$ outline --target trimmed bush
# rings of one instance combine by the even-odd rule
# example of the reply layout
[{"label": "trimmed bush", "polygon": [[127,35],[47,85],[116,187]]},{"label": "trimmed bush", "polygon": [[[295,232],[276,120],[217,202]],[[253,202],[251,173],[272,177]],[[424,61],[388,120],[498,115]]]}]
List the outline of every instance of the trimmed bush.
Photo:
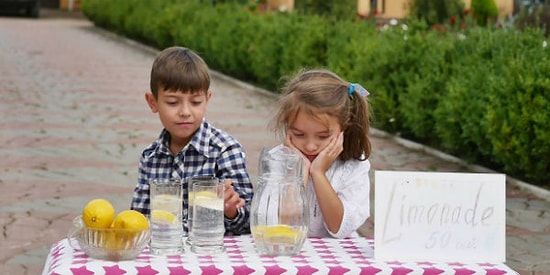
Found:
[{"label": "trimmed bush", "polygon": [[295,12],[259,11],[237,1],[218,2],[214,7],[210,2],[186,0],[143,1],[139,0],[114,1],[100,0],[85,0],[82,6],[83,13],[98,26],[138,40],[158,48],[179,45],[188,47],[200,54],[213,69],[276,92],[281,78],[303,67],[331,69],[350,81],[360,83],[371,92],[369,99],[373,112],[373,126],[443,150],[470,161],[536,184],[545,185],[550,179],[550,96],[550,47],[542,30],[526,27],[522,32],[512,29],[479,27],[466,21],[455,24],[437,24],[430,27],[424,19],[381,26],[370,20],[340,20]]}]

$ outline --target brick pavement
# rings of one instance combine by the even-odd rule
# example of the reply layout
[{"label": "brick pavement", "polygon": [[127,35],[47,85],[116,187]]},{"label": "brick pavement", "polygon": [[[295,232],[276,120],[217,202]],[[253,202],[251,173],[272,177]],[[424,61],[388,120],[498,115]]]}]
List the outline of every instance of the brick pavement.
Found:
[{"label": "brick pavement", "polygon": [[[46,13],[38,20],[15,17],[0,17],[0,112],[0,223],[2,227],[0,258],[0,274],[39,274],[51,244],[65,237],[72,221],[86,201],[95,197],[103,197],[113,202],[117,210],[129,208],[130,198],[137,174],[137,163],[141,149],[159,134],[160,128],[157,116],[149,111],[143,97],[148,88],[149,69],[157,51],[98,29],[80,16],[60,17],[55,13]],[[522,274],[550,274],[550,207],[548,191],[510,179],[507,188],[507,264]],[[272,109],[274,97],[270,93],[213,72],[213,97],[207,116],[211,122],[235,135],[246,147],[251,175],[256,176],[257,155],[262,146],[273,146],[276,142],[265,126]],[[371,160],[374,170],[465,171],[487,171],[480,167],[470,166],[457,159],[420,145],[373,130],[372,139],[374,151]],[[365,235],[372,236],[372,223],[367,221],[360,231]]]}]

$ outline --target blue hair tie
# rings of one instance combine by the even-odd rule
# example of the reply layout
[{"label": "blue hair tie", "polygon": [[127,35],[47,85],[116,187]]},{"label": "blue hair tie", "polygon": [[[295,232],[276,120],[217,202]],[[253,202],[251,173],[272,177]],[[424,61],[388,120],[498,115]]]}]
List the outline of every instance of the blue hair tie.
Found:
[{"label": "blue hair tie", "polygon": [[352,96],[353,92],[357,92],[361,97],[367,97],[370,93],[363,87],[360,84],[356,83],[350,83],[349,89],[348,90],[348,94]]}]

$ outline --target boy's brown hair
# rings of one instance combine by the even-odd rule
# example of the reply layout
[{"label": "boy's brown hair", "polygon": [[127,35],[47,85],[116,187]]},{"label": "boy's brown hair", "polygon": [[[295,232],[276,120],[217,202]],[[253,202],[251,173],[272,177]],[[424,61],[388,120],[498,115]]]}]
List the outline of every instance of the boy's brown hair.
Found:
[{"label": "boy's brown hair", "polygon": [[200,56],[188,48],[175,46],[164,49],[159,53],[154,62],[152,67],[150,81],[150,89],[155,98],[158,98],[158,90],[181,91],[185,93],[208,92],[210,84],[210,75],[208,66]]}]

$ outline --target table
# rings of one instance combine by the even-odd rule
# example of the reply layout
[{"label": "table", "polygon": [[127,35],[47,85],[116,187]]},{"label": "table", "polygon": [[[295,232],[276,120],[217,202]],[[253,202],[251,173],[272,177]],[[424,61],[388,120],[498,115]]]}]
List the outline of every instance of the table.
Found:
[{"label": "table", "polygon": [[373,240],[364,238],[346,239],[318,238],[310,238],[306,241],[300,254],[293,256],[269,256],[256,254],[253,238],[249,235],[225,237],[226,252],[218,255],[196,255],[190,252],[175,256],[155,256],[150,254],[146,247],[135,260],[114,262],[89,258],[83,251],[71,248],[67,239],[63,239],[52,246],[44,266],[43,275],[120,274],[238,274],[400,274],[519,274],[502,263],[487,263],[431,262],[427,261],[419,262],[377,261],[373,259]]}]

